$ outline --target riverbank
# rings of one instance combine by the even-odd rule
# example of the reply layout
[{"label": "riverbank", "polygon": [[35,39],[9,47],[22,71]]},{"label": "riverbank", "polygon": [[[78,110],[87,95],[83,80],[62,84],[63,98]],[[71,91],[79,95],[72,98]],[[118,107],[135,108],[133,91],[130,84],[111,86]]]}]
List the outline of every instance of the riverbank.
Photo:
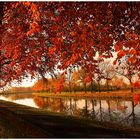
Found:
[{"label": "riverbank", "polygon": [[67,116],[61,113],[53,113],[43,110],[33,108],[13,103],[5,101],[0,100],[0,115],[1,113],[0,122],[1,131],[0,134],[1,138],[140,138],[140,129],[138,129],[122,127],[118,125],[113,125],[109,123],[103,123],[95,121],[85,120],[87,119],[81,119],[74,117]]},{"label": "riverbank", "polygon": [[[101,92],[64,92],[58,93],[42,92],[29,92],[31,91],[27,92],[16,92],[16,94],[25,94],[32,93],[34,95],[45,97],[56,97],[60,98],[59,97],[80,98],[99,98],[103,99],[101,98],[105,99],[108,98],[106,99],[110,98],[108,99],[112,98],[125,99],[129,99],[129,100],[133,98],[135,94],[136,95],[139,95],[140,97],[140,89],[137,90],[136,90],[132,93],[131,94],[130,90],[121,90],[117,91]],[[6,95],[15,94],[15,92],[1,92],[0,95]]]},{"label": "riverbank", "polygon": [[76,98],[102,98],[100,99],[113,98],[132,99],[135,94],[136,96],[136,94],[140,96],[140,91],[136,91],[133,93],[132,93],[129,91],[112,91],[110,92],[85,92],[87,93],[83,92],[70,92],[72,93],[68,92],[56,93],[57,94],[53,93],[42,92],[38,93],[40,92],[36,93],[33,93],[33,95],[35,95],[45,97],[65,97],[69,98],[67,97],[71,98],[69,97]]}]

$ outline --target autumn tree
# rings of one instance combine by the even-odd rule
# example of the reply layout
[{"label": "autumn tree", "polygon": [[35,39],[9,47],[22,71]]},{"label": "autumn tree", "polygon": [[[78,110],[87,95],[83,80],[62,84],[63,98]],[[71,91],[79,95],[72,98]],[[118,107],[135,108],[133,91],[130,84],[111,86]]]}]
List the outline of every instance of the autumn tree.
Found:
[{"label": "autumn tree", "polygon": [[41,79],[37,80],[37,81],[32,88],[34,91],[49,91],[49,82],[50,84],[49,80]]},{"label": "autumn tree", "polygon": [[112,78],[113,80],[113,77],[117,74],[115,72],[115,68],[111,62],[106,60],[105,60],[101,62],[99,68],[100,66],[99,70],[100,69],[101,72],[102,70],[102,78],[107,81],[106,82],[107,91],[109,91],[109,82]]},{"label": "autumn tree", "polygon": [[95,62],[96,66],[95,73],[95,79],[98,85],[98,90],[100,93],[101,89],[101,80],[104,79],[104,67],[102,67],[102,66],[104,59],[103,60],[102,56],[98,56],[96,60],[96,64]]},{"label": "autumn tree", "polygon": [[72,82],[73,90],[75,91],[80,90],[80,85],[81,83],[80,78],[80,74],[79,69],[75,70],[74,70],[72,74]]},{"label": "autumn tree", "polygon": [[41,26],[39,26],[41,19],[38,7],[39,8],[37,3],[27,2],[23,3],[17,2],[14,3],[2,3],[4,8],[3,9],[4,13],[2,21],[3,34],[2,39],[2,43],[0,47],[1,52],[0,59],[0,68],[1,66],[0,73],[1,73],[0,78],[1,78],[0,85],[2,86],[11,81],[16,80],[14,79],[22,80],[23,77],[27,77],[29,73],[30,75],[31,73],[32,77],[36,77],[36,74],[42,75],[40,76],[44,78],[44,76],[47,71],[51,72],[56,63],[50,57],[48,54],[48,47],[46,47],[46,43],[45,43],[47,38],[46,34],[43,34],[44,30],[41,30]]},{"label": "autumn tree", "polygon": [[110,86],[115,89],[127,88],[127,84],[125,83],[123,78],[122,77],[118,77],[116,74],[109,82]]},{"label": "autumn tree", "polygon": [[69,90],[69,92],[77,90],[81,90],[77,88],[80,88],[81,85],[84,86],[85,92],[86,90],[86,88],[87,84],[91,82],[91,81],[90,77],[91,78],[89,74],[88,75],[88,71],[87,73],[84,69],[79,68],[75,69],[68,69],[66,75],[66,80]]},{"label": "autumn tree", "polygon": [[68,68],[66,74],[66,80],[68,84],[70,94],[72,91],[73,86],[72,88],[73,79],[72,74],[72,69],[70,68]]},{"label": "autumn tree", "polygon": [[[1,34],[0,55],[0,85],[1,87],[14,80],[22,80],[22,78],[28,76],[30,73],[34,79],[38,73],[40,76],[45,78],[45,73],[50,73],[58,67],[59,69],[64,70],[71,66],[80,66],[85,69],[89,71],[96,69],[95,60],[94,56],[95,56],[97,52],[105,58],[109,58],[112,57],[112,50],[114,42],[119,43],[123,43],[123,45],[119,45],[118,50],[122,50],[120,46],[129,46],[128,42],[134,44],[134,50],[139,50],[140,18],[139,14],[140,6],[140,2],[70,2],[8,2],[0,2],[0,26],[2,27],[0,30]],[[125,35],[130,36],[134,33],[136,35],[128,40]],[[138,63],[135,64],[138,68],[140,62],[137,58]],[[121,52],[120,55],[124,55],[127,53]],[[138,53],[135,55],[139,56],[139,51],[135,51]]]},{"label": "autumn tree", "polygon": [[123,62],[120,63],[122,64],[117,67],[117,71],[116,72],[120,75],[126,78],[126,80],[127,78],[130,84],[130,87],[132,93],[134,89],[133,82],[134,84],[133,78],[137,75],[139,71],[135,68],[135,66],[129,63]]},{"label": "autumn tree", "polygon": [[140,75],[140,71],[139,73],[140,67],[139,63],[140,61],[140,56],[139,58],[140,50],[139,52],[140,43],[139,45],[140,40],[139,35],[138,35],[134,32],[134,28],[131,32],[127,32],[125,35],[126,40],[124,41],[118,41],[115,45],[115,50],[117,53],[117,59],[113,63],[118,65],[117,69],[117,73],[123,76],[128,79],[130,84],[131,90],[132,93],[133,91],[133,80],[132,82],[133,77],[137,75],[138,76]]}]

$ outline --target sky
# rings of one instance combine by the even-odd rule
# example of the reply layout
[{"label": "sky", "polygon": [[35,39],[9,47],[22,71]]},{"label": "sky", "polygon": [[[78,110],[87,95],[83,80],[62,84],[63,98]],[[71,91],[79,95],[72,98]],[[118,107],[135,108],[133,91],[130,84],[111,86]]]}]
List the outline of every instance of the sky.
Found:
[{"label": "sky", "polygon": [[38,79],[32,79],[29,77],[30,78],[23,79],[23,80],[20,84],[16,83],[12,83],[12,86],[15,87],[30,87],[34,85],[37,80]]}]

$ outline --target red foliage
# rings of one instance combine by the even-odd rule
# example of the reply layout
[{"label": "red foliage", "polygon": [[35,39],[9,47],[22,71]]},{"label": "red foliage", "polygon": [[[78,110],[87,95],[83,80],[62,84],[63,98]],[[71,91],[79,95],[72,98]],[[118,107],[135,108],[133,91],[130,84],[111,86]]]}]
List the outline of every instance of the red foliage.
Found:
[{"label": "red foliage", "polygon": [[92,77],[93,76],[89,75],[85,77],[84,82],[87,83],[91,82],[92,81]]},{"label": "red foliage", "polygon": [[128,62],[133,63],[136,61],[135,58],[136,57],[130,57],[129,59],[128,57]]},{"label": "red foliage", "polygon": [[140,96],[136,94],[134,95],[133,96],[134,105],[135,107],[138,103],[140,99]]},{"label": "red foliage", "polygon": [[[114,42],[121,42],[115,45],[115,49],[118,53],[118,59],[119,59],[127,54],[122,48],[125,47],[127,51],[131,48],[133,48],[129,53],[136,59],[138,67],[140,63],[136,57],[140,55],[139,51],[139,28],[136,21],[139,21],[139,9],[140,3],[135,2],[131,5],[126,2],[122,2],[118,3],[114,2],[101,3],[95,2],[57,2],[10,2],[1,3],[0,20],[1,27],[0,32],[0,74],[0,86],[4,86],[8,82],[10,82],[16,79],[20,80],[30,74],[34,77],[38,74],[43,77],[47,72],[50,73],[55,69],[59,62],[60,68],[64,70],[68,67],[72,65],[79,65],[85,68],[90,71],[91,69],[94,70],[96,66],[93,64],[95,61],[94,57],[97,52],[106,58],[112,57],[112,47]],[[129,13],[129,9],[133,9],[133,11]],[[132,58],[128,61],[132,62],[134,60]],[[58,91],[62,90],[60,85]],[[92,64],[92,67],[88,67],[89,64]],[[136,22],[130,22],[130,20],[134,21]],[[89,81],[88,77],[86,81]],[[120,45],[123,44],[124,46]]]},{"label": "red foliage", "polygon": [[54,91],[56,93],[58,93],[56,92],[61,93],[64,87],[65,80],[63,78],[60,78],[60,80],[59,78],[55,84]]},{"label": "red foliage", "polygon": [[118,57],[119,58],[120,58],[124,56],[125,56],[126,53],[124,52],[126,51],[120,50],[117,55]]},{"label": "red foliage", "polygon": [[133,87],[135,88],[139,88],[140,86],[140,81],[135,81],[137,82],[133,83]]},{"label": "red foliage", "polygon": [[121,42],[117,42],[119,43],[116,43],[114,47],[116,52],[121,50],[122,49],[122,45]]}]

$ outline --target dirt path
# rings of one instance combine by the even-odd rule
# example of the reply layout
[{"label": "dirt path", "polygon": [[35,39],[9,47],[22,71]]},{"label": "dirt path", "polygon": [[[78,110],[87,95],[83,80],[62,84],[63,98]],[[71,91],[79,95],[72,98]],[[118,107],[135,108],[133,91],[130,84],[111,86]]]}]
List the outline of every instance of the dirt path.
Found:
[{"label": "dirt path", "polygon": [[36,109],[29,107],[21,105],[18,105],[14,103],[3,101],[0,100],[0,133],[2,138],[136,138],[134,137],[140,138],[140,132],[139,130],[135,131],[124,129],[126,130],[121,130],[117,128],[107,127],[100,125],[97,123],[92,123],[89,121],[84,121],[84,120],[66,116],[61,114],[62,115],[55,113],[51,113],[38,109]]}]

